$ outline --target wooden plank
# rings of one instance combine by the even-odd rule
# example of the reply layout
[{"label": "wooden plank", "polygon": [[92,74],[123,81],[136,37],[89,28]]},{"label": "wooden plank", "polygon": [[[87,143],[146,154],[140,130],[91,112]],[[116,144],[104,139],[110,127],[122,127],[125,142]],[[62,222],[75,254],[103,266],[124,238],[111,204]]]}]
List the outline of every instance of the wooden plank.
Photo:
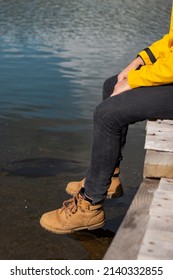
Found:
[{"label": "wooden plank", "polygon": [[159,185],[153,196],[153,200],[150,206],[150,214],[146,232],[138,255],[138,259],[173,259],[173,179],[169,179],[161,178]]},{"label": "wooden plank", "polygon": [[171,179],[161,178],[160,182],[159,183],[159,187],[158,191],[167,191],[172,192],[173,190],[173,179]]},{"label": "wooden plank", "polygon": [[173,259],[173,236],[172,232],[163,232],[159,230],[150,230],[148,229],[145,235],[145,238],[140,249],[137,259],[140,260],[168,260]]},{"label": "wooden plank", "polygon": [[156,132],[152,134],[147,134],[146,136],[145,143],[145,147],[143,148],[151,150],[162,151],[173,152],[173,130],[169,135],[164,133],[165,132]]},{"label": "wooden plank", "polygon": [[146,132],[145,149],[161,151],[164,151],[173,152],[173,120],[168,120],[160,121],[162,120],[159,120],[155,121],[148,121],[146,127]]},{"label": "wooden plank", "polygon": [[157,191],[154,193],[152,202],[150,208],[150,215],[163,215],[171,217],[173,217],[173,179],[171,179],[161,178]]},{"label": "wooden plank", "polygon": [[159,214],[161,215],[157,215],[153,216],[155,215],[150,216],[149,221],[147,226],[150,230],[154,230],[165,231],[172,232],[173,234],[173,217],[171,216],[167,216],[163,213]]},{"label": "wooden plank", "polygon": [[163,177],[168,178],[173,178],[173,153],[168,152],[156,151],[151,150],[147,150],[146,152],[144,164],[144,169],[143,176],[147,178],[159,178]]},{"label": "wooden plank", "polygon": [[168,132],[173,130],[173,120],[158,120],[154,121],[147,121],[146,128],[147,133],[151,134],[154,131],[161,131],[159,130],[163,131]]},{"label": "wooden plank", "polygon": [[164,215],[168,216],[172,216],[173,208],[173,202],[170,198],[168,201],[166,201],[163,199],[153,199],[150,210],[150,215],[161,215],[164,211]]},{"label": "wooden plank", "polygon": [[154,191],[156,190],[158,186],[159,180],[144,179],[140,186],[138,191],[133,200],[119,229],[105,255],[104,259],[124,260],[137,259],[138,252],[140,248],[146,228],[148,222],[150,205],[152,200]]},{"label": "wooden plank", "polygon": [[160,202],[158,201],[162,200],[166,202],[168,201],[168,202],[170,201],[171,202],[173,198],[173,191],[156,191],[154,194],[153,200]]}]

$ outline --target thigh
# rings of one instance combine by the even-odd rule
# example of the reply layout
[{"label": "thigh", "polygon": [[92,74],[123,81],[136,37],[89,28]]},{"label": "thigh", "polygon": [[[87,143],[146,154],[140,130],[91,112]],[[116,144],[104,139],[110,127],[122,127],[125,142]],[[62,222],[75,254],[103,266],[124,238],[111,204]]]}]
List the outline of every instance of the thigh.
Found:
[{"label": "thigh", "polygon": [[153,87],[143,87],[124,92],[124,93],[106,99],[98,106],[97,111],[98,115],[106,125],[108,125],[115,128],[117,124],[122,127],[136,122],[141,121],[148,119],[173,119],[173,83],[168,85]]}]

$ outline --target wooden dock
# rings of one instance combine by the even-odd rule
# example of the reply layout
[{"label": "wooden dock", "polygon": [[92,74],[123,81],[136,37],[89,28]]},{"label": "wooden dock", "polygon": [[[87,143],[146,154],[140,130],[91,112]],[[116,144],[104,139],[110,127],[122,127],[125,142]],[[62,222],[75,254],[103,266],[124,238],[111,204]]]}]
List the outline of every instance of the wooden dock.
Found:
[{"label": "wooden dock", "polygon": [[169,259],[173,260],[173,121],[167,120],[158,120],[156,121],[148,121],[146,128],[146,139],[145,143],[146,155],[144,165],[144,177],[139,189],[130,206],[122,223],[104,257],[104,259],[121,260],[150,259],[154,260],[163,259]]}]

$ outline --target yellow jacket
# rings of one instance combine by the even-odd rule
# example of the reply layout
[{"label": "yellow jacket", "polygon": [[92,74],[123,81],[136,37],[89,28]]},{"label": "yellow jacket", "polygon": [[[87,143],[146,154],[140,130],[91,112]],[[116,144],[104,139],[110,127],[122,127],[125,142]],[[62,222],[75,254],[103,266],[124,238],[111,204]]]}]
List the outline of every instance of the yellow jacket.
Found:
[{"label": "yellow jacket", "polygon": [[143,86],[155,86],[165,84],[173,83],[173,5],[172,7],[172,13],[170,25],[170,29],[169,34],[166,34],[161,40],[157,41],[147,48],[142,51],[138,54],[143,60],[145,64],[138,70],[131,70],[128,74],[128,82],[131,88],[135,88]]}]

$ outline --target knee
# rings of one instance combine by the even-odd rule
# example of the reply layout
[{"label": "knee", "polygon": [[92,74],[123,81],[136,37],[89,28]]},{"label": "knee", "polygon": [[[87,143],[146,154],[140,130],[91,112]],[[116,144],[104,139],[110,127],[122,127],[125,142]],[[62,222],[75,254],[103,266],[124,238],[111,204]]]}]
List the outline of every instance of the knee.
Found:
[{"label": "knee", "polygon": [[103,123],[104,115],[104,109],[102,103],[100,103],[95,109],[93,113],[93,123],[96,124],[101,124]]},{"label": "knee", "polygon": [[109,100],[106,100],[106,102],[104,101],[97,106],[94,111],[93,118],[93,122],[95,127],[99,127],[102,130],[111,131],[115,131],[121,129],[121,124],[119,121],[119,113],[114,109],[113,113],[112,110],[111,105],[110,107],[107,101]]},{"label": "knee", "polygon": [[103,84],[103,88],[102,92],[103,96],[103,100],[109,97],[110,97],[111,93],[112,94],[114,87],[117,82],[117,79],[118,75],[111,77],[105,80]]}]

